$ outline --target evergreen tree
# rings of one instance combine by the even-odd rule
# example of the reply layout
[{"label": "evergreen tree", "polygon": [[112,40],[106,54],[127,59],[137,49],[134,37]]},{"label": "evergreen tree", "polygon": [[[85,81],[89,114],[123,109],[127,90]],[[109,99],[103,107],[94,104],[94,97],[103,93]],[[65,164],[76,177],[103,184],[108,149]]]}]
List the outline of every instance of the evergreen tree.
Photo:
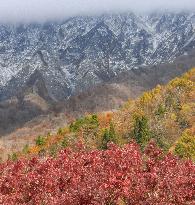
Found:
[{"label": "evergreen tree", "polygon": [[107,149],[107,144],[110,140],[109,130],[107,129],[105,129],[103,136],[101,148],[103,149]]},{"label": "evergreen tree", "polygon": [[109,131],[108,129],[105,129],[103,136],[101,148],[103,149],[107,149],[107,144],[110,142],[117,143],[117,138],[113,123],[110,123]]},{"label": "evergreen tree", "polygon": [[37,136],[39,137],[36,139],[36,145],[39,146],[43,146],[44,145],[46,141],[45,137],[41,136]]},{"label": "evergreen tree", "polygon": [[135,121],[134,128],[133,132],[135,140],[140,144],[143,149],[147,143],[148,143],[151,138],[151,136],[148,123],[148,119],[144,116],[136,116]]},{"label": "evergreen tree", "polygon": [[109,134],[109,140],[113,142],[113,143],[117,143],[117,138],[113,123],[111,121],[110,125]]}]

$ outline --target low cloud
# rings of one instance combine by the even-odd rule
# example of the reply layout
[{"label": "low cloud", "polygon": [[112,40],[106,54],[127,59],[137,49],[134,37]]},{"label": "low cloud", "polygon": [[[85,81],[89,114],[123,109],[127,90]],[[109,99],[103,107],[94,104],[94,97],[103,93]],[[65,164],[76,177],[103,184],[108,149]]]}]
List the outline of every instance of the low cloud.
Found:
[{"label": "low cloud", "polygon": [[160,10],[179,11],[184,10],[188,10],[195,11],[195,0],[0,0],[0,23],[15,22],[41,22],[49,20],[55,20],[62,19],[73,16],[82,15],[90,15],[111,12],[135,11],[140,12],[146,12]]}]

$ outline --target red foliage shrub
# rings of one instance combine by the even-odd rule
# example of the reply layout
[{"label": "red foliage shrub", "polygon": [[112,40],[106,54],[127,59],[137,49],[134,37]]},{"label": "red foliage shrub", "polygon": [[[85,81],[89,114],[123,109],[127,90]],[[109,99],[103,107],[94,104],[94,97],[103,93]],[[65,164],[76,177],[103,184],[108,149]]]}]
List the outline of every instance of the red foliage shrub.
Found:
[{"label": "red foliage shrub", "polygon": [[7,162],[0,165],[0,204],[6,205],[27,204],[40,205],[38,204],[55,205],[67,205],[76,204],[85,205],[92,204],[96,205],[111,204],[117,204],[122,201],[126,204],[139,205],[153,205],[158,204],[162,205],[181,204],[194,204],[195,188],[195,169],[193,163],[189,161],[182,161],[175,157],[169,154],[164,157],[152,142],[146,149],[145,154],[142,154],[137,144],[131,143],[122,148],[112,144],[109,145],[109,149],[105,151],[87,151],[83,149],[79,152],[73,152],[70,148],[60,152],[58,158],[47,158],[46,160],[35,158],[31,160],[20,160],[16,162]]}]

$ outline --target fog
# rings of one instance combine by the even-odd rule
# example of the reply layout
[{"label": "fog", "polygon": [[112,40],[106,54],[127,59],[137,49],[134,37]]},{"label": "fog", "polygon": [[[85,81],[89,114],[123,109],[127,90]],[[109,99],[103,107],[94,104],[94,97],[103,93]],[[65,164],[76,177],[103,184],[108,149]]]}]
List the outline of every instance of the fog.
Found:
[{"label": "fog", "polygon": [[59,20],[70,17],[80,15],[98,15],[103,13],[118,12],[122,12],[133,11],[140,12],[163,11],[172,11],[176,12],[180,11],[187,10],[195,11],[195,0],[0,0],[0,23],[17,22],[42,22],[50,20]]}]

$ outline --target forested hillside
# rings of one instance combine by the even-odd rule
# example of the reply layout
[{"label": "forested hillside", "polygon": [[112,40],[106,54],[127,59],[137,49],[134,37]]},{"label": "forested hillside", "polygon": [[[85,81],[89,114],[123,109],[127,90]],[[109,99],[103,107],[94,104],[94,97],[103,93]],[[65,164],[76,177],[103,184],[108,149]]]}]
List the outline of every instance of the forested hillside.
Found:
[{"label": "forested hillside", "polygon": [[121,146],[133,140],[140,144],[142,149],[147,145],[149,141],[153,139],[157,144],[161,148],[166,152],[170,151],[175,153],[182,157],[195,159],[195,140],[194,136],[195,132],[195,69],[192,69],[180,78],[175,78],[165,86],[158,86],[152,90],[144,93],[141,97],[135,100],[130,100],[119,110],[115,112],[108,112],[93,114],[89,114],[81,118],[72,121],[72,122],[69,126],[59,129],[56,135],[51,135],[49,132],[47,136],[38,136],[34,147],[26,145],[24,149],[24,152],[14,153],[14,156],[31,155],[37,154],[44,155],[50,154],[55,155],[61,149],[68,146],[73,148],[78,142],[83,144],[88,149],[106,149],[106,144],[111,141]]},{"label": "forested hillside", "polygon": [[171,205],[179,204],[184,205],[191,205],[195,203],[194,194],[195,196],[195,169],[194,165],[195,155],[195,69],[192,69],[180,78],[176,78],[164,86],[158,86],[152,90],[143,94],[141,97],[135,100],[130,100],[119,110],[115,112],[109,112],[94,114],[89,114],[79,119],[73,120],[70,125],[59,129],[56,135],[38,136],[34,146],[27,145],[20,151],[9,156],[9,160],[0,164],[0,204],[7,205],[23,204],[58,205],[80,204],[133,205],[144,204],[148,205],[152,204]]}]

